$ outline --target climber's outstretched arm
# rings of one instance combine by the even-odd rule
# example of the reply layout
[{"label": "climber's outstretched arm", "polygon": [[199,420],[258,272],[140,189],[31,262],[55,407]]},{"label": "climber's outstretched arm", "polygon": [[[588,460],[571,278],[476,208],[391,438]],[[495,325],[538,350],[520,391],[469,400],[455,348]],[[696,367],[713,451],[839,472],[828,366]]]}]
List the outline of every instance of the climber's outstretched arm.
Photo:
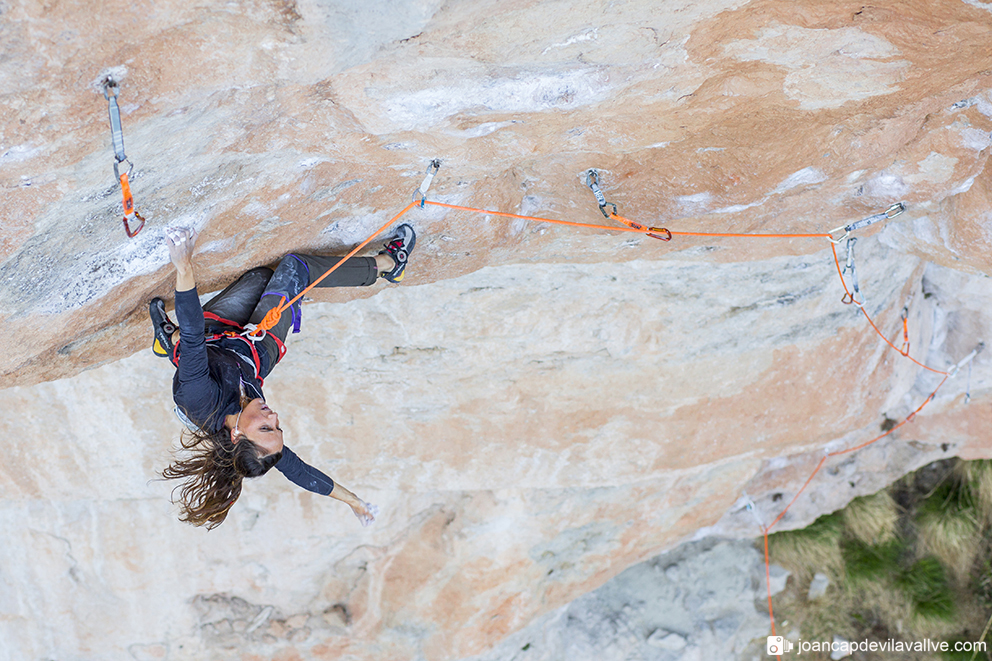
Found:
[{"label": "climber's outstretched arm", "polygon": [[350,506],[355,514],[361,522],[363,526],[367,526],[373,522],[378,511],[377,507],[363,501],[350,491],[340,485],[340,483],[335,483],[334,487],[329,495],[334,498],[343,502]]}]

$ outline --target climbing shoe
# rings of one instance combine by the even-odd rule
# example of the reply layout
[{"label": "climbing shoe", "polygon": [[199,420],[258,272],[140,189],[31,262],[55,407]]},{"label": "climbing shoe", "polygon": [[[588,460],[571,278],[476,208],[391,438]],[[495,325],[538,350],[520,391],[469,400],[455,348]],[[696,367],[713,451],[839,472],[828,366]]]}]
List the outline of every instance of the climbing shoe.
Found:
[{"label": "climbing shoe", "polygon": [[403,280],[409,255],[415,246],[416,236],[412,227],[408,224],[402,224],[397,229],[395,234],[385,245],[385,249],[378,254],[387,254],[394,259],[395,265],[391,270],[381,275],[390,282],[398,283]]},{"label": "climbing shoe", "polygon": [[175,324],[170,320],[165,311],[164,301],[157,297],[152,299],[149,305],[149,313],[153,325],[154,335],[152,350],[156,356],[169,358],[172,356],[174,347],[172,341],[172,336],[176,329]]}]

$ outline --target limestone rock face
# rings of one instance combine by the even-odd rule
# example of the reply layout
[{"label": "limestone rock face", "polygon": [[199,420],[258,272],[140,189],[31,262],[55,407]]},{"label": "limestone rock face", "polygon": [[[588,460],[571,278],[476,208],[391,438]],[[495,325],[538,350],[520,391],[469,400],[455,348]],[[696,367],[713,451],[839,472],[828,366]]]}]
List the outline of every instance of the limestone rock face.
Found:
[{"label": "limestone rock face", "polygon": [[[992,335],[992,169],[987,165],[992,127],[992,4],[978,0],[885,4],[724,0],[697,2],[458,1],[178,3],[1,3],[0,8],[0,376],[4,459],[0,464],[0,637],[8,658],[260,659],[451,659],[478,654],[638,562],[684,540],[711,535],[754,537],[762,526],[797,527],[940,456],[989,457],[992,351],[985,351],[945,383],[915,419],[864,450],[829,459],[781,518],[825,453],[863,444],[910,416],[944,379],[901,356],[904,306],[911,358],[944,372]],[[171,413],[171,365],[150,355],[146,303],[174,286],[162,230],[171,224],[199,229],[198,279],[202,295],[290,250],[343,253],[404,209],[434,156],[443,160],[428,199],[456,205],[617,227],[601,215],[584,174],[595,167],[606,198],[632,221],[677,232],[822,234],[903,201],[907,212],[857,232],[856,263],[865,309],[896,350],[883,343],[856,306],[848,306],[826,238],[756,239],[676,235],[670,243],[637,234],[562,226],[427,206],[406,213],[421,237],[403,285],[318,293],[265,392],[296,452],[383,510],[374,527],[363,530],[345,506],[296,489],[276,474],[249,483],[225,525],[210,533],[179,524],[168,498],[171,485],[156,480],[181,430]],[[118,78],[132,192],[148,226],[134,239],[125,238],[101,79]]]}]

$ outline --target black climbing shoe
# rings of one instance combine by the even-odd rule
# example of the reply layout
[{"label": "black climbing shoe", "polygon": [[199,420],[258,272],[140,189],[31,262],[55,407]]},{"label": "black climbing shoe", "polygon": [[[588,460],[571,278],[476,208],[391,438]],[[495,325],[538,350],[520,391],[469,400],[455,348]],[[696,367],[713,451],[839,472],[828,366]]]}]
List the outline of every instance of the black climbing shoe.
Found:
[{"label": "black climbing shoe", "polygon": [[409,255],[415,246],[416,236],[412,227],[408,224],[402,224],[397,229],[395,234],[385,245],[385,249],[378,254],[387,254],[394,259],[395,265],[391,270],[382,274],[385,279],[393,283],[400,283],[403,279]]},{"label": "black climbing shoe", "polygon": [[149,313],[153,325],[154,335],[152,350],[155,355],[160,357],[171,358],[174,347],[172,340],[172,336],[176,329],[175,324],[170,320],[165,311],[164,301],[156,296],[149,304]]}]

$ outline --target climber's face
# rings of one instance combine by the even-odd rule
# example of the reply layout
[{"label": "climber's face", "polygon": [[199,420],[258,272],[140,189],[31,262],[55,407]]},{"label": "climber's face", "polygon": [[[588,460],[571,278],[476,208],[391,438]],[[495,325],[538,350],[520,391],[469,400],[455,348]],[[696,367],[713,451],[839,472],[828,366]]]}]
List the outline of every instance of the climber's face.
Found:
[{"label": "climber's face", "polygon": [[237,426],[240,434],[234,434],[235,439],[242,434],[264,450],[266,456],[282,451],[283,447],[283,432],[279,426],[278,415],[267,406],[264,400],[257,398],[252,400],[242,411],[237,422]]}]

